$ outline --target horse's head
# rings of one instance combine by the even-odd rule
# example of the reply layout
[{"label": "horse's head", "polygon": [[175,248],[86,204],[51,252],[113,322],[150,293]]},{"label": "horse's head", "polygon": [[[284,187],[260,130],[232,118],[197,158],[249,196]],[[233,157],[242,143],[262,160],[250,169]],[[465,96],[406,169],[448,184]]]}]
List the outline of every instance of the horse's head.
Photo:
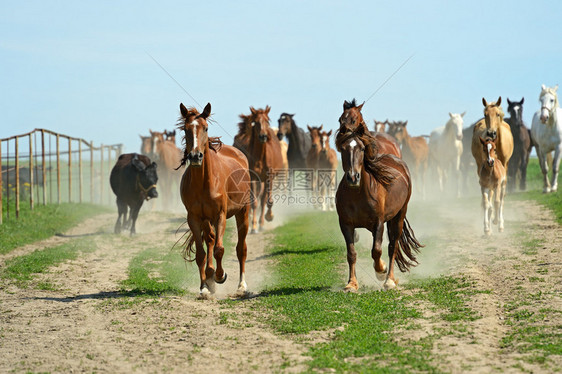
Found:
[{"label": "horse's head", "polygon": [[174,143],[175,145],[175,142],[176,130],[170,131],[164,130],[164,133],[166,141],[170,141]]},{"label": "horse's head", "polygon": [[343,134],[339,133],[336,145],[338,150],[342,156],[342,167],[345,175],[345,179],[350,187],[359,187],[361,180],[361,174],[364,162],[365,145],[361,138],[351,133]]},{"label": "horse's head", "polygon": [[321,151],[322,153],[326,153],[330,147],[329,143],[330,137],[332,133],[332,130],[331,130],[327,132],[326,131],[322,131],[320,134],[321,142]]},{"label": "horse's head", "polygon": [[344,101],[343,108],[343,112],[339,119],[340,127],[340,132],[354,131],[360,126],[367,128],[362,116],[361,111],[364,103],[358,106],[355,99],[350,102]]},{"label": "horse's head", "polygon": [[311,139],[311,146],[314,150],[318,150],[322,147],[321,142],[322,144],[321,137],[321,133],[323,125],[322,125],[318,127],[311,127],[307,125]]},{"label": "horse's head", "polygon": [[499,129],[504,117],[504,113],[501,107],[501,95],[496,102],[492,102],[488,103],[483,97],[482,102],[484,106],[484,116],[486,127],[489,129],[495,130]]},{"label": "horse's head", "polygon": [[460,113],[462,114],[453,113],[449,112],[450,119],[449,120],[446,125],[446,131],[449,131],[455,135],[456,140],[461,141],[462,141],[463,137],[463,118],[466,113],[466,112]]},{"label": "horse's head", "polygon": [[160,151],[162,145],[164,141],[164,133],[150,130],[149,131],[151,135],[151,142],[152,154],[156,156],[157,157]]},{"label": "horse's head", "polygon": [[382,133],[386,132],[386,126],[388,123],[388,118],[387,120],[383,122],[375,120],[374,121],[375,127],[375,131],[378,132],[382,132]]},{"label": "horse's head", "polygon": [[279,140],[282,140],[284,136],[287,136],[291,134],[292,129],[292,125],[294,122],[293,117],[295,114],[282,113],[279,118],[278,121],[278,127],[279,129],[277,135]]},{"label": "horse's head", "polygon": [[251,114],[251,121],[252,131],[253,137],[257,138],[262,143],[266,143],[269,139],[269,127],[270,129],[268,113],[269,114],[271,107],[267,105],[265,109],[256,109],[250,106]]},{"label": "horse's head", "polygon": [[152,137],[150,136],[145,136],[139,135],[141,139],[141,148],[140,150],[141,154],[147,155],[151,156],[153,151],[152,146]]},{"label": "horse's head", "polygon": [[540,120],[544,125],[548,122],[552,115],[552,111],[559,107],[557,95],[558,84],[554,87],[546,87],[544,84],[540,87],[542,88],[539,100],[541,104]]},{"label": "horse's head", "polygon": [[157,165],[154,161],[149,165],[147,165],[139,159],[137,154],[135,154],[132,160],[132,166],[136,169],[138,173],[137,175],[136,188],[144,195],[144,199],[149,200],[150,198],[154,198],[158,197],[156,186],[158,179],[157,170]]},{"label": "horse's head", "polygon": [[402,144],[403,140],[407,137],[407,133],[406,126],[408,122],[409,121],[394,121],[396,122],[389,123],[388,134],[392,136],[396,139],[399,144]]},{"label": "horse's head", "polygon": [[185,151],[184,149],[185,158],[190,161],[190,165],[196,167],[201,166],[205,151],[208,145],[208,125],[207,120],[211,113],[211,104],[208,103],[201,114],[194,108],[186,108],[181,102],[180,109],[182,118],[180,120],[180,128],[184,130]]},{"label": "horse's head", "polygon": [[521,124],[523,123],[523,119],[522,115],[524,99],[523,97],[519,102],[514,101],[514,102],[510,101],[508,97],[507,99],[508,107],[508,113],[509,113],[512,120],[512,123],[517,124]]},{"label": "horse's head", "polygon": [[481,143],[483,147],[483,151],[486,156],[486,161],[489,167],[493,168],[495,160],[496,158],[497,160],[496,145],[496,139],[491,139],[493,138],[488,137],[485,139],[481,137],[479,137]]}]

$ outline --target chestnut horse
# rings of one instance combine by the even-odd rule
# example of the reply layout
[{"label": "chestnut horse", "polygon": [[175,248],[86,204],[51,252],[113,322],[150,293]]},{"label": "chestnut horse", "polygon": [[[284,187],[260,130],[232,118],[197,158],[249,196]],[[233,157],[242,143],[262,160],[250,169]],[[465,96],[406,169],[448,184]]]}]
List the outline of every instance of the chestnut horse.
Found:
[{"label": "chestnut horse", "polygon": [[[247,288],[245,280],[245,262],[247,253],[246,238],[248,230],[248,218],[251,193],[247,159],[244,154],[234,147],[222,144],[218,138],[208,137],[208,120],[212,107],[208,103],[201,114],[194,108],[187,108],[180,103],[181,117],[178,124],[179,129],[184,131],[183,139],[185,146],[181,165],[189,164],[185,171],[181,180],[180,191],[182,201],[187,211],[187,222],[190,229],[183,257],[191,261],[194,252],[200,276],[200,294],[202,298],[211,295],[215,292],[215,282],[221,284],[228,278],[221,264],[224,252],[223,239],[227,219],[235,215],[238,239],[236,249],[240,272],[238,293],[245,293]],[[213,256],[217,261],[216,271],[213,264]],[[206,253],[204,249],[203,240],[208,248]]]},{"label": "chestnut horse", "polygon": [[381,258],[384,223],[386,222],[389,239],[388,253],[389,257],[389,264],[384,285],[384,289],[393,289],[398,281],[394,274],[394,262],[403,273],[417,264],[414,252],[419,252],[421,245],[416,238],[406,218],[407,207],[412,189],[408,168],[405,162],[393,155],[379,153],[375,139],[366,129],[360,126],[354,131],[341,126],[336,138],[336,147],[342,155],[342,163],[344,174],[336,194],[336,205],[341,230],[347,244],[347,257],[349,268],[349,280],[344,290],[355,292],[359,288],[355,272],[356,254],[354,244],[356,228],[367,228],[373,235],[372,255],[376,275],[379,280],[385,279],[386,265]]},{"label": "chestnut horse", "polygon": [[316,203],[320,204],[322,210],[327,210],[329,205],[330,209],[334,208],[333,200],[328,192],[336,185],[335,175],[338,163],[337,154],[335,150],[330,147],[329,141],[332,131],[327,132],[322,130],[323,126],[317,127],[313,127],[307,126],[311,137],[311,148],[307,156],[307,168],[313,169],[313,192],[316,196]]},{"label": "chestnut horse", "polygon": [[160,184],[165,208],[169,208],[172,204],[176,194],[172,194],[172,189],[180,180],[182,171],[178,171],[182,156],[181,150],[172,141],[163,139],[165,134],[166,133],[149,130],[152,138],[152,148],[155,161],[158,165],[160,180]]},{"label": "chestnut horse", "polygon": [[[486,236],[491,234],[490,222],[493,213],[493,224],[499,224],[498,231],[503,233],[504,227],[503,208],[506,189],[507,177],[507,173],[501,161],[498,159],[496,151],[496,141],[491,138],[482,139],[480,136],[479,140],[482,146],[481,149],[482,154],[485,159],[478,172],[482,196],[482,206],[484,214],[484,232]],[[493,210],[492,207],[492,199],[493,201]]]},{"label": "chestnut horse", "polygon": [[402,147],[402,152],[403,158],[413,172],[414,179],[416,179],[417,189],[421,194],[422,198],[425,198],[425,178],[428,165],[429,149],[427,141],[423,136],[413,137],[410,136],[407,130],[407,122],[398,121],[389,124],[388,134],[394,137]]},{"label": "chestnut horse", "polygon": [[[364,132],[369,132],[367,126],[362,116],[361,111],[364,103],[358,106],[355,99],[350,102],[344,100],[343,108],[344,110],[339,119],[340,127],[340,132],[343,126],[348,130],[355,131],[358,127],[362,127]],[[399,145],[393,137],[383,132],[370,132],[370,133],[374,138],[377,144],[377,151],[383,154],[391,154],[401,158],[402,154]]]},{"label": "chestnut horse", "polygon": [[248,120],[251,125],[251,133],[248,146],[249,162],[249,167],[251,171],[253,193],[254,198],[251,205],[252,213],[252,233],[257,233],[257,221],[256,210],[258,206],[258,197],[261,205],[260,208],[259,229],[263,230],[265,207],[267,204],[267,213],[265,216],[266,221],[272,221],[274,217],[272,211],[273,202],[272,195],[273,182],[277,174],[283,167],[283,162],[281,152],[281,147],[278,139],[274,132],[270,127],[269,122],[269,117],[270,107],[267,105],[265,109],[257,109],[250,107],[251,113]]},{"label": "chestnut horse", "polygon": [[477,172],[478,174],[486,158],[482,150],[482,146],[480,139],[490,137],[495,140],[497,157],[508,172],[509,168],[508,164],[513,152],[514,146],[513,137],[509,125],[503,121],[504,113],[501,107],[501,95],[496,102],[487,103],[483,97],[482,102],[484,106],[484,118],[476,123],[473,131],[471,149],[472,153],[477,165]]},{"label": "chestnut horse", "polygon": [[391,123],[389,123],[388,119],[384,121],[380,121],[374,120],[375,128],[374,126],[374,131],[377,132],[382,132],[382,133],[386,132],[386,127],[391,125]]}]

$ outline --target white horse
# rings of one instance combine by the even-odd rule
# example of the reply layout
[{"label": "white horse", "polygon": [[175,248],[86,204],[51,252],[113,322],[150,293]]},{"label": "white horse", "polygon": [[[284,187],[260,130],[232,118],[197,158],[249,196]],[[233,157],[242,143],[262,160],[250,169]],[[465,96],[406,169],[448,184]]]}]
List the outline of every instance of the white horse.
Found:
[{"label": "white horse", "polygon": [[[533,139],[539,159],[540,166],[543,174],[544,183],[543,192],[546,193],[557,191],[557,182],[562,152],[561,146],[562,132],[562,110],[559,106],[557,95],[558,84],[554,88],[546,87],[543,83],[539,100],[541,104],[541,109],[534,114],[532,122],[531,135]],[[548,166],[546,157],[551,151],[555,151],[552,167],[553,170],[551,183],[548,179]]]},{"label": "white horse", "polygon": [[429,153],[430,165],[438,172],[439,187],[442,193],[450,170],[456,178],[457,184],[457,197],[459,197],[461,184],[460,162],[463,149],[462,141],[463,135],[463,118],[466,112],[460,114],[449,113],[450,117],[446,125],[435,129],[431,132],[429,142]]}]

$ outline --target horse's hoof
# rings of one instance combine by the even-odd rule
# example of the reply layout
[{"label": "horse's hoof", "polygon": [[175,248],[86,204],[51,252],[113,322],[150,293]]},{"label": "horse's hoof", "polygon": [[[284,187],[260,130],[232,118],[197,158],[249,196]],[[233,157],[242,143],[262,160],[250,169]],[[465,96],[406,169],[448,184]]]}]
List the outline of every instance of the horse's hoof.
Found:
[{"label": "horse's hoof", "polygon": [[215,294],[216,290],[216,283],[213,276],[213,278],[210,278],[205,281],[207,288],[211,295]]},{"label": "horse's hoof", "polygon": [[257,233],[256,229],[252,229],[250,233],[251,234],[257,234]]},{"label": "horse's hoof", "polygon": [[357,293],[357,288],[353,287],[346,286],[343,290],[344,292],[349,293]]},{"label": "horse's hoof", "polygon": [[500,233],[504,231],[504,229],[505,228],[501,227],[498,229],[498,233],[499,231]]},{"label": "horse's hoof", "polygon": [[385,290],[390,290],[396,288],[396,282],[395,282],[390,278],[386,280],[383,286]]},{"label": "horse's hoof", "polygon": [[227,279],[227,273],[224,273],[224,275],[222,279],[222,280],[216,278],[216,275],[215,278],[215,282],[219,284],[224,284],[224,283]]},{"label": "horse's hoof", "polygon": [[375,268],[375,272],[376,276],[379,281],[384,281],[386,278],[386,274],[387,268],[385,263],[381,259],[381,261],[383,265],[383,270],[380,272],[377,271],[375,265],[374,268]]},{"label": "horse's hoof", "polygon": [[484,233],[485,236],[487,237],[491,236],[491,231],[489,230],[485,230]]},{"label": "horse's hoof", "polygon": [[202,286],[204,287],[200,289],[200,292],[198,298],[200,300],[209,300],[213,299],[213,295],[211,293],[208,289],[207,286]]},{"label": "horse's hoof", "polygon": [[551,192],[551,189],[548,187],[543,189],[543,193],[546,193],[544,194],[549,193]]},{"label": "horse's hoof", "polygon": [[274,216],[272,213],[267,213],[265,216],[266,221],[271,222],[273,220]]}]

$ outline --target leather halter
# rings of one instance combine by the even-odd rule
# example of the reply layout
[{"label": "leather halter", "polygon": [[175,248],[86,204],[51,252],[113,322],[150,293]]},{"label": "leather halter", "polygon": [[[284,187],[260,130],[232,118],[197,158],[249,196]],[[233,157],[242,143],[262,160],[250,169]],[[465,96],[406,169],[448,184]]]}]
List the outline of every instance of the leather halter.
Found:
[{"label": "leather halter", "polygon": [[136,181],[137,179],[137,188],[141,190],[141,192],[145,195],[144,199],[147,201],[151,199],[150,198],[148,194],[148,192],[154,188],[156,188],[156,184],[154,184],[146,188],[141,184],[140,179],[140,177],[137,173]]}]

